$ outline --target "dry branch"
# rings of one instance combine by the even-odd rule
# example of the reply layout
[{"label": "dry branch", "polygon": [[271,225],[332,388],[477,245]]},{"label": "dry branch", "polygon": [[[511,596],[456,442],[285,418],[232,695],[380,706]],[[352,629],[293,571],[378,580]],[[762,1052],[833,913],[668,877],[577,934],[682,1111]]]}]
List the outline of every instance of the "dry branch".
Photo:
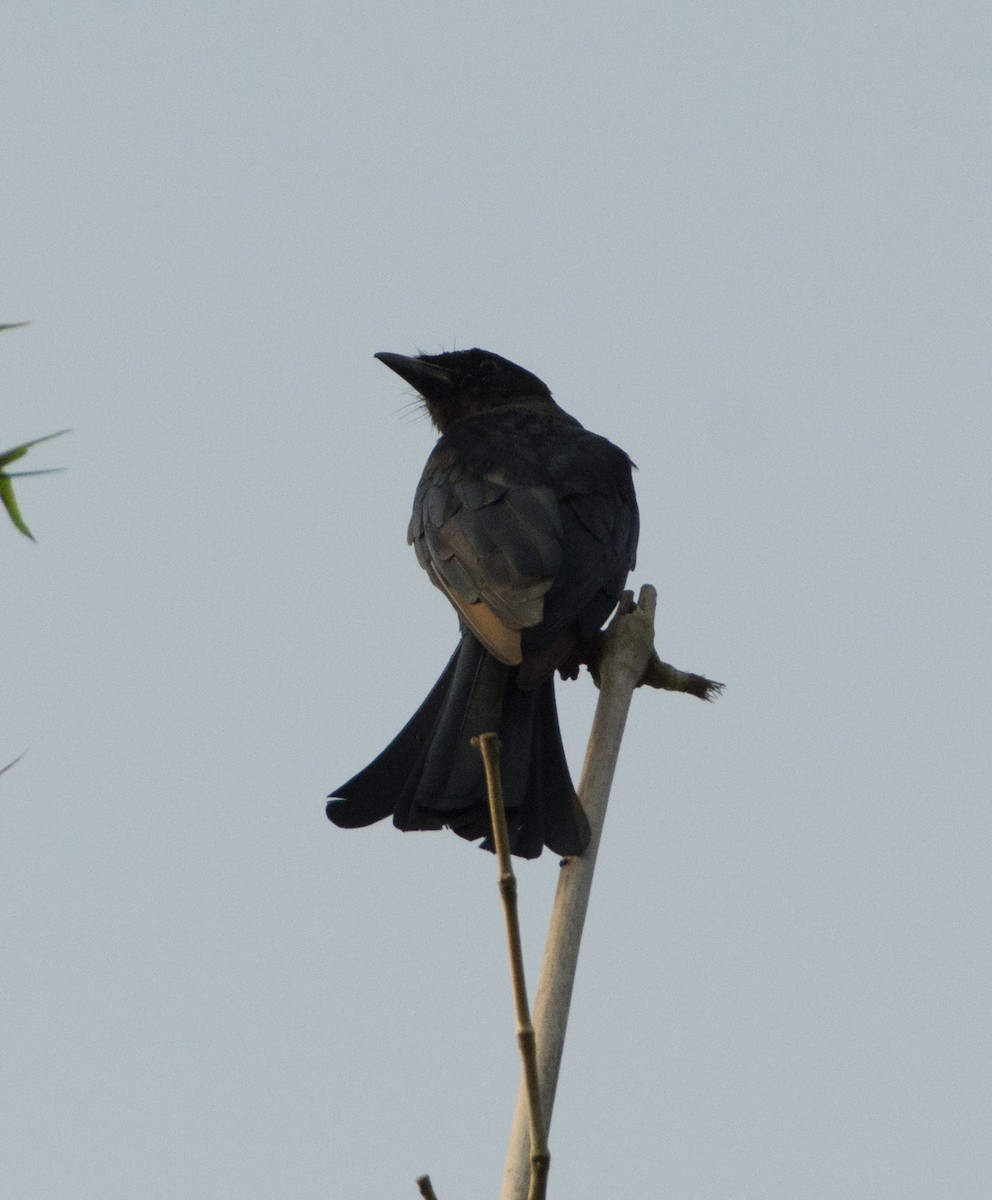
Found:
[{"label": "dry branch", "polygon": [[[647,584],[642,589],[635,609],[631,592],[625,592],[617,614],[607,631],[597,669],[600,693],[578,791],[591,827],[591,840],[583,855],[563,862],[553,908],[534,1008],[540,1094],[546,1132],[550,1125],[581,938],[610,790],[633,690],[641,684],[680,690],[711,700],[723,686],[661,663],[653,649],[656,590]],[[526,1200],[530,1141],[528,1125],[526,1090],[522,1084],[514,1116],[500,1200]]]},{"label": "dry branch", "polygon": [[517,1030],[517,1038],[523,1066],[524,1093],[526,1097],[528,1157],[528,1200],[544,1200],[550,1163],[545,1124],[542,1113],[535,1034],[531,1019],[526,988],[517,903],[516,879],[513,873],[501,783],[499,756],[500,743],[497,734],[489,732],[471,740],[478,747],[484,763],[491,820],[499,873],[499,887],[504,911]]}]

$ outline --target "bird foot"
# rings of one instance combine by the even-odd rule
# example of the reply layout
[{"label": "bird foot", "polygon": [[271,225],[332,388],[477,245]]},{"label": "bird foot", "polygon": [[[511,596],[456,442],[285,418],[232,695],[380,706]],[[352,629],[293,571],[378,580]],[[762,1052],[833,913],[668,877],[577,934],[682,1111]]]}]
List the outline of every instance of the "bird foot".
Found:
[{"label": "bird foot", "polygon": [[[683,671],[661,661],[656,651],[652,650],[651,657],[636,686],[647,686],[659,689],[683,692],[711,702],[724,690],[724,684],[709,679],[699,674]],[[557,668],[562,679],[575,680],[578,676],[583,665],[587,667],[597,687],[600,687],[600,666],[606,643],[606,631],[600,631],[588,639],[576,645],[565,660]],[[630,596],[630,602],[627,607],[621,601],[621,613],[632,611],[633,605],[631,593],[624,593],[624,601]]]}]

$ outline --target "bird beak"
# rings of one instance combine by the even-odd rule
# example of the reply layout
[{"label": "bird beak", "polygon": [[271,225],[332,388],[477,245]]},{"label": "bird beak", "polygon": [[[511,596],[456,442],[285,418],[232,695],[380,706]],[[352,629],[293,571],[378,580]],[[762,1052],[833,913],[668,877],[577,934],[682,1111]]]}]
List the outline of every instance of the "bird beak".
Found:
[{"label": "bird beak", "polygon": [[451,377],[449,371],[434,364],[428,363],[419,358],[381,351],[373,356],[399,375],[422,395],[439,396],[451,387]]}]

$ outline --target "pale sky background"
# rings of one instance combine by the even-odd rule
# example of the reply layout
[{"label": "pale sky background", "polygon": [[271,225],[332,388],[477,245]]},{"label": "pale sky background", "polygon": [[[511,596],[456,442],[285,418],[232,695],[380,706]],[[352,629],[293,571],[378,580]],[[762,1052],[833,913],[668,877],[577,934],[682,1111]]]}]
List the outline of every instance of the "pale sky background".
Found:
[{"label": "pale sky background", "polygon": [[[18,488],[37,546],[2,524],[4,640],[0,762],[28,753],[0,782],[0,1194],[21,1200],[293,1200],[415,1196],[414,1176],[429,1170],[442,1200],[497,1194],[519,1069],[493,859],[451,835],[331,828],[322,799],[383,747],[424,697],[455,645],[458,623],[404,544],[410,500],[434,436],[402,383],[371,355],[483,345],[540,374],[564,406],[637,460],[643,539],[634,583],[658,586],[661,657],[728,683],[716,706],[653,691],[636,695],[598,867],[553,1126],[551,1196],[704,1200],[908,1200],[991,1195],[989,630],[990,11],[987,3],[648,4],[43,3],[3,12],[0,320],[33,322],[0,340],[1,448],[72,425],[23,465],[69,469]],[[518,871],[532,985],[557,868],[548,854]],[[559,688],[565,740],[577,775],[596,695],[589,678]]]}]

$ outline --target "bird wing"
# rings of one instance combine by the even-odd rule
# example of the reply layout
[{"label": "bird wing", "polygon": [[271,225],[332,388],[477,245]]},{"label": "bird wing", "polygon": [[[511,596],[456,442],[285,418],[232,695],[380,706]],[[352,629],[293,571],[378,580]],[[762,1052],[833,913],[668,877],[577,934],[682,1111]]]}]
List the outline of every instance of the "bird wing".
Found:
[{"label": "bird wing", "polygon": [[637,537],[637,511],[628,456],[564,415],[556,419],[507,411],[460,423],[435,446],[418,485],[408,537],[433,582],[445,592],[471,630],[495,657],[512,666],[537,655],[552,671],[574,642],[599,630],[616,603],[634,561]]},{"label": "bird wing", "polygon": [[417,490],[408,536],[424,569],[455,605],[472,631],[493,655],[510,666],[521,663],[520,630],[541,623],[545,597],[560,569],[564,530],[558,502],[550,486],[527,486],[511,483],[499,471],[474,476],[450,454],[434,453],[428,463]]}]

